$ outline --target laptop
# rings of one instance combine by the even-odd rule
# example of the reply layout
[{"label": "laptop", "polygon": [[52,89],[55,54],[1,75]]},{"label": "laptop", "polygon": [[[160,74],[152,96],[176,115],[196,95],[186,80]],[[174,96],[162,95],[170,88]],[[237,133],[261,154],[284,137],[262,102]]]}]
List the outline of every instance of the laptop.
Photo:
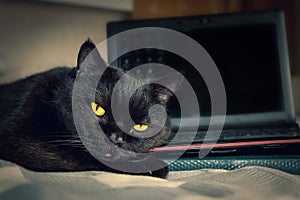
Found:
[{"label": "laptop", "polygon": [[[128,52],[126,48],[126,38],[121,39],[116,42],[108,43],[109,62],[126,70],[130,70],[142,64],[159,63],[169,66],[183,74],[193,87],[199,103],[200,111],[200,116],[196,116],[191,108],[189,117],[184,118],[180,117],[180,110],[176,98],[168,104],[172,130],[176,132],[179,126],[183,126],[184,133],[170,146],[168,145],[152,149],[153,152],[160,153],[163,158],[169,158],[184,150],[184,157],[196,158],[200,149],[212,149],[207,156],[212,157],[227,156],[260,155],[300,155],[300,134],[294,111],[285,27],[284,15],[283,11],[266,11],[264,12],[238,13],[215,15],[209,15],[155,19],[111,22],[107,24],[107,36],[110,37],[127,30],[145,27],[159,27],[171,29],[187,35],[199,43],[208,53],[216,64],[224,83],[227,101],[227,108],[225,121],[222,131],[215,144],[203,143],[206,134],[214,134],[207,132],[211,117],[211,101],[207,86],[201,75],[194,70],[192,65],[183,58],[168,51],[161,49],[146,48]],[[201,119],[195,136],[189,132],[191,124],[197,117]],[[136,42],[149,39],[149,35],[145,34],[142,38],[136,38]],[[148,76],[156,76],[149,64]],[[114,60],[110,59],[120,52],[126,52]],[[185,92],[182,87],[178,92]],[[192,136],[192,143],[189,142]]]}]

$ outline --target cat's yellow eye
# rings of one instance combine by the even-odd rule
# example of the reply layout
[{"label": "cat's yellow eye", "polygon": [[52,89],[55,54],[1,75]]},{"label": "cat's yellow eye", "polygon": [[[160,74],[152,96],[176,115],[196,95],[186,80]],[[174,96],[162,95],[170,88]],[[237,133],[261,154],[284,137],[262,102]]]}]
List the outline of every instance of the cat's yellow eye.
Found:
[{"label": "cat's yellow eye", "polygon": [[91,103],[91,104],[93,112],[98,116],[103,116],[105,114],[105,110],[98,104],[94,102]]},{"label": "cat's yellow eye", "polygon": [[149,126],[148,124],[136,124],[132,127],[137,131],[142,132],[147,130]]}]

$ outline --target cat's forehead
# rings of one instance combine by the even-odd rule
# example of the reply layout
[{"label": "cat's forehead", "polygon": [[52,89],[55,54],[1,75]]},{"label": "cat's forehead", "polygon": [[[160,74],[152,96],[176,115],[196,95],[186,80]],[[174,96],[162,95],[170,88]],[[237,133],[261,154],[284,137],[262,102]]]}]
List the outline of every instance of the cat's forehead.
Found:
[{"label": "cat's forehead", "polygon": [[147,101],[151,100],[151,93],[150,89],[147,85],[143,83],[143,81],[127,74],[126,74],[121,70],[117,68],[108,68],[103,74],[98,83],[96,94],[95,96],[97,101],[99,101],[99,103],[106,104],[110,105],[110,102],[113,94],[115,99],[120,102],[124,100],[129,98],[133,101]]},{"label": "cat's forehead", "polygon": [[115,85],[118,85],[117,89],[121,90],[122,89],[125,87],[128,88],[133,88],[137,86],[142,84],[142,80],[130,75],[129,73],[126,73],[122,70],[118,68],[112,67],[108,67],[102,75],[99,82],[98,86],[104,86],[110,90],[112,90]]}]

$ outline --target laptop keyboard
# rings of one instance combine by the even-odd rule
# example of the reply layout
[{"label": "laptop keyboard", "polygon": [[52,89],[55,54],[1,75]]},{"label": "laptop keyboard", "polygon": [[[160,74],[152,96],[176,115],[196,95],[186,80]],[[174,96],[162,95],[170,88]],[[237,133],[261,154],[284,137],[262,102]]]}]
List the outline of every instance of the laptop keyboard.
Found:
[{"label": "laptop keyboard", "polygon": [[219,132],[215,131],[210,131],[208,134],[207,131],[199,131],[193,139],[193,133],[188,132],[178,135],[175,141],[173,142],[178,143],[176,142],[181,143],[184,141],[190,141],[192,140],[197,143],[198,142],[202,142],[207,135],[208,142],[209,140],[213,141],[217,140],[220,142],[225,142],[239,140],[261,139],[264,138],[268,139],[273,138],[287,138],[291,137],[300,136],[300,132],[298,128],[299,127],[292,127],[288,128],[270,128],[260,129],[256,128],[242,129],[229,129],[223,130],[219,138]]},{"label": "laptop keyboard", "polygon": [[224,140],[233,139],[242,139],[257,138],[261,138],[280,137],[293,137],[298,135],[299,134],[299,130],[296,128],[269,128],[267,129],[240,129],[227,131],[227,130],[222,133],[223,138]]}]

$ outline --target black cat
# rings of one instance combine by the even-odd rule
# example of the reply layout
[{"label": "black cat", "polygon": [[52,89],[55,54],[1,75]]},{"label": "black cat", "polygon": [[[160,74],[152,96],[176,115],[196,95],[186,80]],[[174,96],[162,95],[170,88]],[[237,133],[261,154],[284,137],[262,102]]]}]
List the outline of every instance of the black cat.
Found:
[{"label": "black cat", "polygon": [[[76,171],[97,170],[122,173],[122,171],[111,168],[94,158],[85,147],[79,137],[74,124],[72,109],[72,92],[75,79],[81,69],[81,65],[86,57],[96,46],[89,40],[82,45],[78,55],[77,63],[77,67],[73,68],[61,67],[46,71],[12,83],[0,86],[0,159],[11,161],[31,170],[47,172],[52,171]],[[81,119],[84,120],[94,120],[100,126],[101,126],[107,137],[111,142],[122,149],[134,152],[146,152],[153,148],[161,145],[168,141],[171,137],[171,133],[168,120],[164,125],[160,132],[149,138],[140,138],[129,135],[120,130],[113,119],[110,106],[112,91],[116,83],[124,73],[122,70],[112,67],[107,67],[98,84],[94,102],[88,102],[86,106],[89,112],[93,112],[95,116],[93,119]],[[130,116],[136,124],[132,127],[131,131],[141,132],[152,126],[155,122],[149,121],[148,111],[151,105],[155,104],[159,104],[165,107],[168,100],[172,93],[168,90],[155,84],[148,84],[138,89],[130,99]],[[168,168],[163,161],[151,157],[135,163],[138,168],[151,169],[152,165],[160,165],[164,168],[151,171],[135,171],[144,175],[150,175],[165,178],[168,173]],[[108,151],[109,147],[105,144],[96,147],[103,152],[107,151],[104,156],[111,158],[112,162],[118,162],[119,157]],[[124,79],[128,87],[135,84],[137,80],[128,76]],[[170,77],[169,83],[176,85],[176,78]],[[127,162],[120,162],[119,165],[126,167],[131,164]],[[97,65],[105,65],[102,61]],[[97,130],[86,130],[90,132],[94,132]],[[122,100],[122,96],[118,96],[120,101]]]}]

